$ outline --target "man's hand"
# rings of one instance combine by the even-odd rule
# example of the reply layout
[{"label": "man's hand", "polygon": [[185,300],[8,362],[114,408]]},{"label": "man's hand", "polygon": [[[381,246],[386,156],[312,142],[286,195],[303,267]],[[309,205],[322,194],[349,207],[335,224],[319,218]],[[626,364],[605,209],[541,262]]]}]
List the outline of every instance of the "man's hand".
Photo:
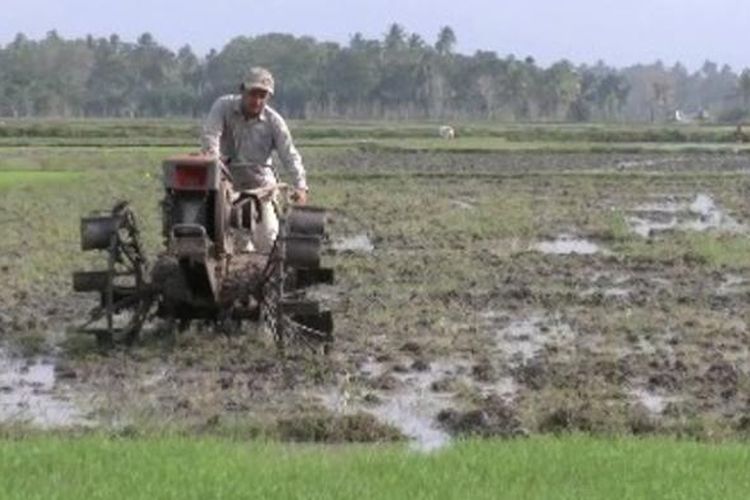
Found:
[{"label": "man's hand", "polygon": [[291,197],[293,202],[299,205],[306,205],[307,201],[308,194],[306,189],[295,189]]}]

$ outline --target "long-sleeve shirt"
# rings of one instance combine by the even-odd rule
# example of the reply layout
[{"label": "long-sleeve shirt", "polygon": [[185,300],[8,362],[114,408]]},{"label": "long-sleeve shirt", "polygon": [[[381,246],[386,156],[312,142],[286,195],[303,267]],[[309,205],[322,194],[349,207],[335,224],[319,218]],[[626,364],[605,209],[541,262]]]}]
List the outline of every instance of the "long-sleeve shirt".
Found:
[{"label": "long-sleeve shirt", "polygon": [[247,163],[268,166],[263,169],[268,184],[276,181],[272,167],[272,153],[275,149],[283,165],[292,173],[294,186],[300,189],[307,189],[306,175],[301,156],[293,144],[291,134],[285,121],[280,114],[266,104],[258,117],[247,119],[241,109],[241,95],[225,95],[216,100],[204,122],[201,140],[203,151],[217,157],[229,157],[233,163]]}]

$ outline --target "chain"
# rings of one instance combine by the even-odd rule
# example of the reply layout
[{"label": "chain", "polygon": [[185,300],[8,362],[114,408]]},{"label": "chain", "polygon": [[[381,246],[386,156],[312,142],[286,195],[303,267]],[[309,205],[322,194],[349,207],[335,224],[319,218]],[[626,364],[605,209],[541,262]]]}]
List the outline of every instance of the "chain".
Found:
[{"label": "chain", "polygon": [[[272,274],[265,284],[265,292],[263,297],[262,306],[261,319],[264,325],[273,335],[275,340],[288,344],[294,343],[303,345],[312,350],[317,350],[321,343],[328,341],[330,336],[325,332],[316,329],[303,324],[293,319],[290,315],[284,314],[278,315],[278,305],[281,301],[281,297],[278,296],[276,282],[278,275]],[[279,334],[282,329],[284,338],[279,338]],[[281,323],[279,326],[277,318],[281,318]]]}]

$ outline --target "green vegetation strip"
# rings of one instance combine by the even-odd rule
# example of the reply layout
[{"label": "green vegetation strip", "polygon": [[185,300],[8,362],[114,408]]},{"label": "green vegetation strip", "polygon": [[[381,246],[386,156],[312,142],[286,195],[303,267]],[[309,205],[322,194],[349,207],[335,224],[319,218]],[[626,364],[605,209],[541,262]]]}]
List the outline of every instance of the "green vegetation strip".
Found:
[{"label": "green vegetation strip", "polygon": [[0,171],[0,189],[22,186],[31,184],[46,183],[65,182],[74,180],[80,176],[80,172],[60,171]]},{"label": "green vegetation strip", "polygon": [[[607,153],[630,154],[667,153],[750,153],[750,143],[713,142],[614,142],[535,140],[512,140],[502,137],[463,137],[453,140],[428,137],[377,138],[369,137],[361,139],[328,137],[310,138],[303,133],[297,135],[296,145],[302,148],[354,148],[365,151],[467,153],[534,152],[559,153]],[[184,152],[199,151],[198,136],[172,139],[135,137],[131,138],[0,138],[0,149],[27,148],[87,149],[96,150],[102,148],[117,149],[145,148],[177,148]]]},{"label": "green vegetation strip", "polygon": [[0,498],[89,499],[142,498],[146,499],[275,498],[407,498],[411,500],[425,498],[661,498],[746,498],[750,489],[750,448],[740,444],[714,445],[651,439],[602,440],[575,436],[511,441],[468,441],[431,454],[420,454],[399,446],[296,447],[270,443],[174,438],[123,440],[100,437],[73,438],[32,438],[0,442]]},{"label": "green vegetation strip", "polygon": [[[521,124],[484,121],[452,123],[458,138],[502,139],[511,142],[543,142],[564,143],[571,142],[604,143],[725,144],[729,145],[748,140],[746,136],[739,135],[735,127],[691,124],[677,124],[649,125],[533,123]],[[4,119],[0,124],[0,145],[120,145],[197,144],[201,128],[201,119],[71,119]],[[312,141],[329,140],[435,139],[439,139],[440,122],[410,121],[405,122],[383,121],[367,121],[357,122],[337,120],[289,120],[295,139]]]}]

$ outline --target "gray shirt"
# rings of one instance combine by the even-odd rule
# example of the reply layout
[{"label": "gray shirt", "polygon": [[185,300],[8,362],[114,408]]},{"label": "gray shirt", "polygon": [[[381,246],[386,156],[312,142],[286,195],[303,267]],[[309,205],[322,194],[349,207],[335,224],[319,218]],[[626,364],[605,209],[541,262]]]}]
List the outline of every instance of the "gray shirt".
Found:
[{"label": "gray shirt", "polygon": [[[241,95],[225,95],[216,100],[204,122],[201,140],[203,151],[217,157],[224,156],[230,158],[233,163],[247,163],[272,167],[272,153],[275,148],[284,166],[291,171],[294,178],[294,187],[302,189],[307,189],[306,174],[301,157],[294,145],[287,124],[278,112],[266,105],[258,117],[247,119],[241,111]],[[272,168],[263,168],[264,175],[268,184],[276,181]]]}]

